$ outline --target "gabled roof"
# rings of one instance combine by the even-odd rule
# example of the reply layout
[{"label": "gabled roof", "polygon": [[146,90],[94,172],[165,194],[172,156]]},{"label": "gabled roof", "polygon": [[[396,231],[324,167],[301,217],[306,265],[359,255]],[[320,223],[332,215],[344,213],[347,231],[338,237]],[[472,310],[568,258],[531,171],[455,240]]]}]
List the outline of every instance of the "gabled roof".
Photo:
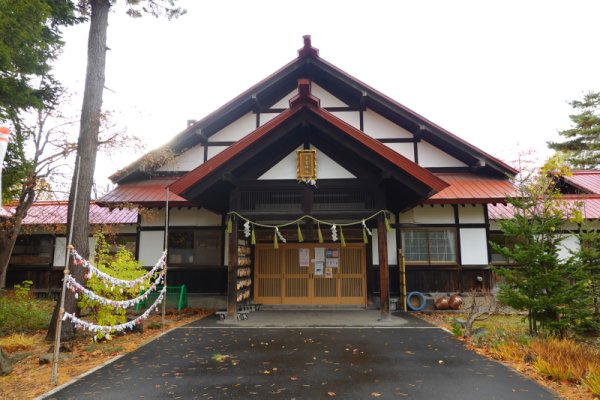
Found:
[{"label": "gabled roof", "polygon": [[[290,108],[282,112],[268,122],[185,175],[170,185],[171,191],[180,196],[191,199],[198,197],[200,193],[222,181],[234,168],[238,168],[251,157],[273,144],[275,139],[281,139],[294,133],[291,127],[314,124],[321,127],[323,136],[329,130],[335,131],[340,138],[340,146],[347,142],[346,150],[352,152],[355,157],[368,159],[373,163],[380,166],[380,171],[402,183],[411,181],[403,187],[408,191],[414,191],[420,198],[425,198],[447,187],[449,185],[427,170],[414,163],[363,132],[357,129],[320,107],[319,100],[311,95],[309,81],[302,78],[299,82],[299,94],[290,100]],[[284,129],[286,133],[278,133]]]},{"label": "gabled roof", "polygon": [[571,172],[570,176],[562,175],[561,179],[583,192],[589,194],[600,194],[600,171],[596,170],[575,170]]},{"label": "gabled roof", "polygon": [[[205,142],[210,136],[247,113],[267,109],[289,93],[295,88],[297,80],[303,78],[313,81],[356,109],[370,108],[436,146],[441,147],[451,155],[471,166],[477,166],[492,174],[500,176],[516,174],[516,170],[501,161],[477,148],[404,106],[379,92],[321,58],[317,49],[311,46],[310,36],[304,36],[304,48],[299,50],[298,57],[212,113],[190,126],[156,151],[169,150],[177,154],[199,143]],[[109,177],[116,183],[147,178],[149,173],[144,170],[145,157],[151,156],[152,152]]]}]

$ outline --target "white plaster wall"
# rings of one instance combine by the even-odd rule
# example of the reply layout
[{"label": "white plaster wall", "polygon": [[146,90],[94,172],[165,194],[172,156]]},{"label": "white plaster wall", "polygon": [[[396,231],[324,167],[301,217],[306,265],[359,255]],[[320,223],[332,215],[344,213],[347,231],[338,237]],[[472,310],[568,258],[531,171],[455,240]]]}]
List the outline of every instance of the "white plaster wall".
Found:
[{"label": "white plaster wall", "polygon": [[251,112],[246,114],[219,131],[214,134],[209,138],[209,142],[220,141],[237,141],[248,134],[256,129],[256,115]]},{"label": "white plaster wall", "polygon": [[[387,243],[388,265],[397,265],[398,259],[397,255],[398,251],[396,243],[396,229],[391,229],[387,234]],[[372,236],[368,238],[371,242],[372,250],[372,255],[373,265],[379,265],[378,240],[378,231],[375,229],[372,230]]]},{"label": "white plaster wall", "polygon": [[221,226],[221,216],[204,209],[190,208],[192,209],[184,208],[178,209],[177,207],[170,210],[169,220],[170,226]]},{"label": "white plaster wall", "polygon": [[363,112],[363,125],[365,133],[377,139],[392,138],[413,138],[413,136],[410,132],[375,112],[371,110],[367,110]]},{"label": "white plaster wall", "polygon": [[561,260],[565,260],[571,256],[571,252],[579,250],[580,246],[578,238],[573,234],[567,234],[562,236],[563,238],[559,246],[558,256]]},{"label": "white plaster wall", "polygon": [[460,206],[458,207],[459,215],[459,223],[485,223],[484,209],[485,205],[478,204],[476,205],[465,205],[464,207]]},{"label": "white plaster wall", "polygon": [[454,212],[452,207],[448,206],[435,205],[432,207],[428,205],[422,206],[424,207],[418,206],[401,214],[400,215],[400,222],[403,223],[430,224],[454,224]]},{"label": "white plaster wall", "polygon": [[[356,177],[317,148],[311,146],[311,148],[317,150],[317,179],[352,179]],[[297,164],[296,151],[295,150],[258,178],[260,180],[287,179],[297,179]],[[300,146],[298,150],[303,149]]]},{"label": "white plaster wall", "polygon": [[418,144],[418,155],[419,165],[427,168],[430,167],[464,167],[466,164],[447,154],[436,147],[425,141],[420,141]]},{"label": "white plaster wall", "polygon": [[56,237],[55,239],[54,258],[53,262],[53,266],[64,266],[65,264],[66,237]]},{"label": "white plaster wall", "polygon": [[210,159],[221,152],[228,148],[227,146],[209,146],[208,148],[207,155],[207,159]]},{"label": "white plaster wall", "polygon": [[488,263],[487,241],[485,228],[460,228],[460,248],[462,265],[487,265]]},{"label": "white plaster wall", "polygon": [[203,163],[204,157],[204,146],[198,145],[187,150],[178,156],[168,162],[157,170],[162,172],[177,171],[190,171]]},{"label": "white plaster wall", "polygon": [[410,160],[414,162],[414,144],[412,143],[384,143],[384,145],[388,147]]},{"label": "white plaster wall", "polygon": [[360,113],[357,111],[342,111],[338,112],[331,112],[331,114],[342,120],[355,128],[360,130]]},{"label": "white plaster wall", "polygon": [[261,113],[259,116],[259,125],[261,126],[273,119],[278,115],[280,114],[276,113]]},{"label": "white plaster wall", "polygon": [[289,108],[289,101],[290,99],[298,94],[298,92],[297,88],[296,88],[281,99],[271,106],[271,108]]},{"label": "white plaster wall", "polygon": [[[55,242],[54,257],[53,262],[53,266],[58,267],[64,267],[65,265],[66,237],[56,237]],[[95,247],[96,241],[94,237],[88,238],[88,243],[90,254],[88,260],[93,260],[95,256]]]},{"label": "white plaster wall", "polygon": [[312,95],[320,99],[320,103],[321,107],[347,107],[348,105],[332,94],[313,82],[311,82],[311,91]]},{"label": "white plaster wall", "polygon": [[143,266],[154,266],[162,254],[164,242],[164,231],[141,231],[139,241],[139,260]]},{"label": "white plaster wall", "polygon": [[143,227],[148,227],[165,226],[165,212],[164,208],[158,209],[154,208],[147,211],[145,211],[140,214],[140,225]]}]

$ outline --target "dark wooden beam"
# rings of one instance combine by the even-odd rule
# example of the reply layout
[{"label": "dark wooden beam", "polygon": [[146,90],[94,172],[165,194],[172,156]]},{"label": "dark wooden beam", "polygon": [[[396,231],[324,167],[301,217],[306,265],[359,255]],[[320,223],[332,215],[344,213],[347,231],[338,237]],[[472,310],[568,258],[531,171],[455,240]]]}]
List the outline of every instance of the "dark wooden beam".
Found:
[{"label": "dark wooden beam", "polygon": [[[237,244],[238,246],[238,218],[232,215],[232,231],[229,236],[227,288],[227,318],[236,318],[237,308],[237,279],[238,257]],[[230,192],[230,200],[229,202],[230,210],[237,211],[239,210],[240,195],[238,189],[235,189]]]},{"label": "dark wooden beam", "polygon": [[232,215],[232,231],[229,235],[229,255],[228,262],[227,307],[227,317],[236,319],[237,305],[237,275],[238,259],[237,255],[238,229],[238,222],[236,217]]},{"label": "dark wooden beam", "polygon": [[380,275],[380,308],[381,314],[380,321],[387,321],[391,320],[389,305],[389,268],[387,254],[387,234],[383,214],[380,214],[378,218],[378,243]]}]

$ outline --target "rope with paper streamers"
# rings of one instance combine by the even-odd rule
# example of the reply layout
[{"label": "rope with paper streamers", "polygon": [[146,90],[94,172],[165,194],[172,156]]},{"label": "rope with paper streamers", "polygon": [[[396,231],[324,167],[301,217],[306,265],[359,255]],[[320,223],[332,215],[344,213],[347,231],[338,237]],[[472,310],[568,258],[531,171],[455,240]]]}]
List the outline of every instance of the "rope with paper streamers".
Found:
[{"label": "rope with paper streamers", "polygon": [[[71,275],[67,275],[67,286],[71,291],[75,293],[75,298],[78,298],[78,292],[83,294],[92,300],[106,306],[112,306],[112,307],[125,309],[136,305],[146,300],[149,294],[157,290],[157,286],[161,283],[164,277],[164,271],[162,271],[147,291],[135,298],[127,300],[114,300],[98,295],[77,282]],[[140,290],[145,289],[141,285]],[[123,292],[122,287],[119,291]]]},{"label": "rope with paper streamers", "polygon": [[71,254],[74,260],[74,264],[79,265],[85,268],[89,271],[86,275],[86,279],[96,276],[105,281],[115,286],[130,288],[140,285],[145,281],[153,276],[158,270],[163,270],[166,264],[166,259],[167,251],[165,250],[153,268],[141,277],[131,280],[122,280],[111,276],[93,266],[90,262],[85,259],[71,246]]},{"label": "rope with paper streamers", "polygon": [[[256,244],[254,232],[254,226],[266,228],[274,229],[274,237],[273,235],[274,248],[278,248],[278,242],[281,241],[285,243],[286,241],[279,229],[296,224],[298,227],[298,242],[304,242],[299,223],[304,220],[311,220],[317,223],[317,232],[319,243],[324,243],[320,225],[330,225],[332,242],[336,242],[338,238],[343,248],[346,244],[343,232],[343,227],[358,225],[362,225],[363,229],[363,239],[364,243],[368,243],[368,236],[372,236],[371,230],[367,227],[366,222],[383,214],[387,233],[391,230],[391,226],[389,222],[387,210],[380,210],[366,218],[353,222],[341,223],[325,221],[309,215],[304,215],[292,221],[283,224],[277,225],[264,224],[253,221],[234,211],[227,213],[228,217],[227,226],[227,233],[232,233],[232,216],[236,216],[245,221],[244,225],[244,235],[246,238],[251,237],[251,244]],[[339,234],[337,230],[339,227]]]},{"label": "rope with paper streamers", "polygon": [[[140,291],[144,289],[143,282],[152,277],[158,272],[156,278],[147,291],[135,298],[121,301],[109,299],[98,295],[77,282],[75,278],[69,274],[65,276],[66,283],[66,287],[70,290],[75,293],[75,298],[78,298],[78,293],[82,293],[92,300],[104,305],[122,309],[132,307],[146,300],[151,293],[156,291],[160,283],[164,281],[167,251],[165,250],[153,268],[143,276],[132,280],[124,280],[113,277],[101,271],[79,255],[72,245],[70,248],[70,254],[73,258],[73,263],[89,270],[85,278],[97,276],[105,282],[107,288],[109,282],[112,286],[110,291],[119,286],[119,290],[122,294],[124,288],[135,288],[139,286]],[[79,328],[96,333],[100,332],[109,333],[113,331],[121,332],[126,329],[131,329],[136,325],[147,318],[153,310],[158,311],[158,306],[162,301],[166,292],[166,284],[160,292],[154,303],[142,314],[133,320],[125,323],[114,325],[99,325],[80,319],[74,314],[69,313],[65,311],[62,320],[64,321],[69,320]]]},{"label": "rope with paper streamers", "polygon": [[143,320],[147,319],[152,311],[158,311],[158,306],[162,301],[166,292],[166,287],[163,287],[158,297],[152,305],[141,315],[135,319],[122,324],[112,325],[97,325],[81,319],[70,313],[65,312],[62,321],[70,320],[79,329],[87,330],[94,333],[103,332],[108,333],[114,331],[121,332],[127,329],[133,329],[134,325],[139,325]]}]

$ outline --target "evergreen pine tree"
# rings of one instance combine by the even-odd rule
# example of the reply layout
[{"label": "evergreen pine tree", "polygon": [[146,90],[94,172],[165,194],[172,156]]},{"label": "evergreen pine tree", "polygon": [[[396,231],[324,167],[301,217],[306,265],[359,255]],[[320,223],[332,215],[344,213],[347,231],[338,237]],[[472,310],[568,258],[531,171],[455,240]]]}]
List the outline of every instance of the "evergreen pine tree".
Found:
[{"label": "evergreen pine tree", "polygon": [[600,167],[600,92],[589,92],[583,96],[583,100],[575,100],[569,103],[577,113],[569,116],[574,125],[571,128],[558,133],[566,140],[563,142],[548,142],[549,147],[554,150],[564,152],[567,156],[573,168],[580,169],[595,169]]},{"label": "evergreen pine tree", "polygon": [[502,246],[492,243],[493,248],[512,262],[510,266],[498,269],[498,274],[505,279],[500,286],[498,297],[500,301],[518,310],[527,311],[530,333],[536,336],[539,327],[561,336],[573,325],[579,314],[579,310],[583,310],[586,299],[586,280],[580,264],[564,259],[560,257],[561,242],[564,236],[561,231],[565,226],[568,210],[555,186],[557,175],[565,172],[558,163],[551,161],[541,170],[521,178],[516,184],[517,195],[507,201],[512,205],[514,215],[512,219],[504,220],[499,223],[501,229],[506,236],[511,238],[512,246]]}]

